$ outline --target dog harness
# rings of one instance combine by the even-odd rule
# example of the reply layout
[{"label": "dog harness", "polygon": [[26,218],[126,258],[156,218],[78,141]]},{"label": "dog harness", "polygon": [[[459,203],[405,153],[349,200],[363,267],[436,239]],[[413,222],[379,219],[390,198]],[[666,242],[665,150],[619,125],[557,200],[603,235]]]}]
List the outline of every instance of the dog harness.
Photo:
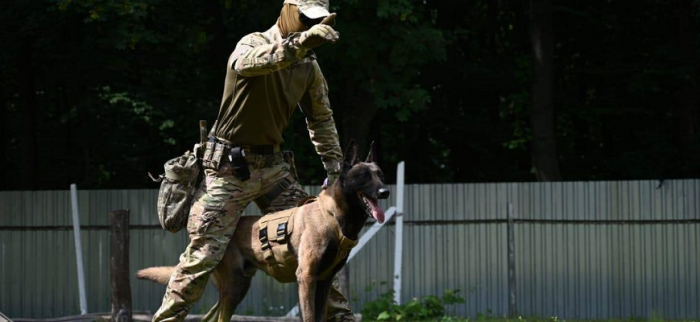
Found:
[{"label": "dog harness", "polygon": [[335,233],[339,240],[338,251],[331,265],[319,275],[319,280],[324,280],[330,277],[334,272],[335,267],[343,260],[347,258],[352,248],[358,244],[358,240],[352,240],[346,237],[345,237],[339,224],[332,213],[330,212],[329,208],[325,208],[320,198],[316,198],[323,217],[329,228],[335,231]]},{"label": "dog harness", "polygon": [[270,269],[268,273],[279,282],[284,283],[294,282],[296,280],[294,270],[292,268],[298,265],[296,257],[291,252],[288,247],[289,237],[293,231],[294,216],[298,208],[289,209],[263,216],[259,222],[259,239],[262,245],[262,251]]},{"label": "dog harness", "polygon": [[294,218],[300,206],[313,203],[317,204],[321,214],[327,224],[327,227],[334,232],[339,242],[338,251],[331,265],[317,276],[320,280],[324,280],[330,277],[334,272],[334,268],[349,255],[351,249],[357,245],[358,241],[349,239],[343,235],[341,228],[334,216],[322,203],[320,198],[314,197],[308,197],[300,202],[299,207],[297,207],[263,216],[259,222],[259,240],[261,241],[263,254],[268,264],[269,269],[268,273],[279,282],[284,283],[296,282],[295,269],[298,265],[297,257],[289,250],[289,243],[290,237],[293,232],[293,226]]}]

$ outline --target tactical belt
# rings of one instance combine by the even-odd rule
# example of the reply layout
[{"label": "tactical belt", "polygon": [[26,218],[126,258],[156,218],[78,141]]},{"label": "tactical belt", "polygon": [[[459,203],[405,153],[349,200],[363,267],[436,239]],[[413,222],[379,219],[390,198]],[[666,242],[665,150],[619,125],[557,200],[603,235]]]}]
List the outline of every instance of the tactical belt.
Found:
[{"label": "tactical belt", "polygon": [[279,146],[277,145],[258,145],[256,146],[242,146],[243,149],[247,152],[263,155],[270,155],[276,153],[274,152],[279,152]]},{"label": "tactical belt", "polygon": [[238,145],[218,138],[213,136],[208,137],[209,142],[213,142],[224,145],[228,149],[236,147],[240,147],[247,153],[257,154],[262,155],[270,155],[280,151],[279,145]]},{"label": "tactical belt", "polygon": [[[253,160],[252,166],[257,168],[264,167],[268,167],[272,166],[279,151],[279,145],[257,145],[239,146],[213,136],[209,136],[208,139],[209,144],[217,145],[223,148],[222,155],[227,157],[230,162],[235,166],[234,175],[244,182],[250,178],[250,172],[247,154],[250,157],[258,156]],[[218,164],[214,164],[213,168],[218,169]]]}]

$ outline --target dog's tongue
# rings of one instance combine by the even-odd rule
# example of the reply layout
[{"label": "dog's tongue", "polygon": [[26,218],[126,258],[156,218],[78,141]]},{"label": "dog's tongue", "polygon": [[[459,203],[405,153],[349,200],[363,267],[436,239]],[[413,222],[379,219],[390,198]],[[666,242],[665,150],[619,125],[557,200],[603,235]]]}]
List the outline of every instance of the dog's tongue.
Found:
[{"label": "dog's tongue", "polygon": [[377,205],[378,200],[374,199],[366,198],[367,201],[370,206],[373,217],[377,220],[380,224],[384,222],[385,218],[385,215],[383,209]]}]

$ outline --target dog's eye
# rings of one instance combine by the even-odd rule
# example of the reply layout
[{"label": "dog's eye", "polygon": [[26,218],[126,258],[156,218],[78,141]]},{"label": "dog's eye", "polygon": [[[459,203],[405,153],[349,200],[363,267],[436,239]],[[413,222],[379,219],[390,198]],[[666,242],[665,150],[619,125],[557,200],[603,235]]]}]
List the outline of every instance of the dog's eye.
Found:
[{"label": "dog's eye", "polygon": [[382,171],[378,171],[377,174],[378,177],[383,181],[384,181],[384,175]]}]

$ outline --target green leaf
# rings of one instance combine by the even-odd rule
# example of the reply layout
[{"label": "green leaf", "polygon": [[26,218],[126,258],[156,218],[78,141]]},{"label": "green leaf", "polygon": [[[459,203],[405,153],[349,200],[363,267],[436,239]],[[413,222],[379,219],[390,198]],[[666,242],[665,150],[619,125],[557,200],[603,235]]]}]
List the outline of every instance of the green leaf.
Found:
[{"label": "green leaf", "polygon": [[377,316],[377,320],[387,320],[391,318],[391,314],[389,312],[385,311],[383,312],[382,312]]}]

